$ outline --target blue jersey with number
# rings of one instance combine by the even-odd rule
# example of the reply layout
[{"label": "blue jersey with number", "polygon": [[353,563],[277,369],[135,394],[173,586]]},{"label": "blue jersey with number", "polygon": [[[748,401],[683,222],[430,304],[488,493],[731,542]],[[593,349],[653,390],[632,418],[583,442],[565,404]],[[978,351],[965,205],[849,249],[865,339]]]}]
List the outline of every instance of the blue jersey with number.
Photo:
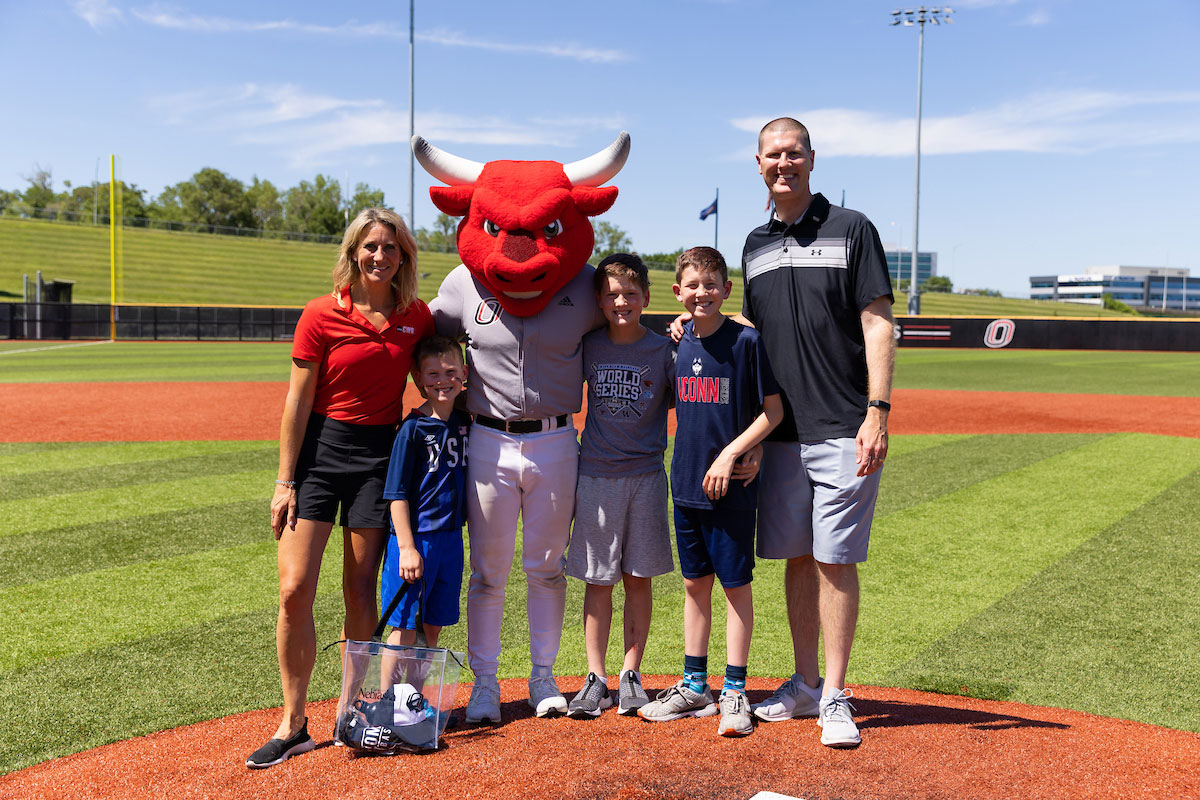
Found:
[{"label": "blue jersey with number", "polygon": [[[436,417],[422,415],[414,410],[404,420],[395,439],[389,464],[383,496],[385,500],[406,500],[409,504],[411,529],[414,534],[460,530],[465,520],[467,446],[470,417],[462,411],[454,410],[445,423]],[[389,522],[392,533],[395,527]]]},{"label": "blue jersey with number", "polygon": [[715,503],[705,496],[702,483],[704,476],[719,453],[750,425],[762,410],[763,398],[779,392],[757,331],[727,318],[718,330],[706,337],[697,337],[690,322],[686,324],[676,355],[675,380],[677,427],[671,473],[672,498],[675,504],[692,508],[708,509],[751,510],[757,507],[757,480],[745,487],[740,479],[731,481],[727,494]]}]

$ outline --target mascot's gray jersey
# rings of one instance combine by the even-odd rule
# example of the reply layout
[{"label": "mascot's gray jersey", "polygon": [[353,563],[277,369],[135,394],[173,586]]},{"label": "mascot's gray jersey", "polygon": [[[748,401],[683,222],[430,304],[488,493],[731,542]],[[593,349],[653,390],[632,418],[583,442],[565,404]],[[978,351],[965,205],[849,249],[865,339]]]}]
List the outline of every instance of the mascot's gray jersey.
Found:
[{"label": "mascot's gray jersey", "polygon": [[580,411],[583,381],[582,358],[582,336],[605,323],[597,304],[593,287],[593,268],[586,264],[538,315],[523,318],[506,313],[490,291],[477,281],[461,263],[447,275],[430,307],[438,334],[455,337],[467,334],[466,360],[469,367],[467,386],[467,407],[470,412],[506,420],[547,417]]}]

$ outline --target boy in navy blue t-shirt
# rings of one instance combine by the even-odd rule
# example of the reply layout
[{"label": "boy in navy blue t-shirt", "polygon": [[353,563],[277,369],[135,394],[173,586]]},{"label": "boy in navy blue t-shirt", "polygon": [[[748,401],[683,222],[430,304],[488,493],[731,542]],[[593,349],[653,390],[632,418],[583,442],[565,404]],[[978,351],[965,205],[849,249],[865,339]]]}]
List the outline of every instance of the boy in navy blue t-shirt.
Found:
[{"label": "boy in navy blue t-shirt", "polygon": [[[414,381],[427,401],[408,415],[396,435],[382,497],[390,502],[391,528],[382,570],[380,600],[385,608],[398,591],[406,594],[388,621],[394,628],[387,641],[392,645],[412,645],[416,640],[416,618],[420,608],[427,645],[435,647],[441,628],[459,621],[462,574],[464,562],[462,528],[465,519],[467,446],[470,417],[454,407],[455,398],[462,392],[467,370],[460,345],[447,337],[435,336],[422,340],[416,347]],[[424,589],[423,608],[421,595],[422,577]]]},{"label": "boy in navy blue t-shirt", "polygon": [[723,256],[713,248],[699,247],[685,251],[677,260],[675,294],[691,316],[678,347],[675,370],[677,427],[671,477],[677,547],[685,588],[684,633],[685,638],[684,679],[638,711],[641,717],[654,721],[716,714],[718,710],[707,685],[707,658],[711,620],[711,596],[715,578],[720,580],[727,601],[727,666],[719,704],[721,719],[717,733],[727,736],[747,735],[753,730],[745,688],[749,647],[753,625],[752,579],[757,492],[752,476],[740,481],[734,475],[738,460],[761,442],[783,417],[782,401],[757,331],[726,318],[719,310],[732,288]]}]

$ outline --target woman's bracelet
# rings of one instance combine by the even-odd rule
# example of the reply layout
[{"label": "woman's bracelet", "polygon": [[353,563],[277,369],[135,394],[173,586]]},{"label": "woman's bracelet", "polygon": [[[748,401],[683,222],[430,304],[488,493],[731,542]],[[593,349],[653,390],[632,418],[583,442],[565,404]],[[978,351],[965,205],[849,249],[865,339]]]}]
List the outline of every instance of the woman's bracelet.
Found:
[{"label": "woman's bracelet", "polygon": [[289,488],[294,489],[296,486],[296,480],[282,480],[276,479],[275,482],[278,485],[283,485]]}]

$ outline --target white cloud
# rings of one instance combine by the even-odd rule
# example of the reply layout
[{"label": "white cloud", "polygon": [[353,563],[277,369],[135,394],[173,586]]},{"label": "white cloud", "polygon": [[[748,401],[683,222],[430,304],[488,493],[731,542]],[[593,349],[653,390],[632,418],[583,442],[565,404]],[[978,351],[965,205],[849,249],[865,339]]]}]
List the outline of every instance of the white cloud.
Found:
[{"label": "white cloud", "polygon": [[92,28],[97,30],[120,21],[123,15],[120,10],[105,0],[75,0],[71,4],[72,10],[89,24]]},{"label": "white cloud", "polygon": [[[992,152],[1081,153],[1138,145],[1200,141],[1200,92],[1170,92],[1130,94],[1078,90],[1040,93],[992,107],[952,116],[924,116],[922,122],[922,155]],[[911,156],[914,150],[915,119],[852,109],[832,108],[807,110],[796,115],[812,132],[814,149],[821,156]],[[733,119],[733,127],[756,134],[772,116]],[[1166,120],[1154,115],[1156,109],[1171,109],[1173,115]],[[744,150],[736,158],[746,158]]]},{"label": "white cloud", "polygon": [[1051,18],[1048,12],[1043,9],[1036,9],[1017,23],[1019,25],[1033,27],[1039,27],[1047,25],[1051,22]]},{"label": "white cloud", "polygon": [[[346,151],[389,145],[407,149],[409,125],[407,111],[388,108],[383,101],[372,98],[335,97],[308,93],[293,84],[271,86],[249,83],[233,87],[221,86],[156,97],[150,104],[171,125],[186,125],[220,132],[240,144],[268,147],[282,154],[292,165],[309,167],[331,161]],[[526,146],[544,150],[575,146],[584,131],[602,131],[610,133],[622,126],[620,116],[544,116],[516,121],[501,117],[483,117],[419,111],[415,128],[438,145]],[[553,158],[550,152],[536,157]]]},{"label": "white cloud", "polygon": [[[408,41],[408,29],[389,23],[360,23],[353,20],[337,25],[324,25],[298,22],[290,19],[253,21],[218,17],[208,17],[184,13],[164,6],[155,6],[148,9],[134,9],[131,13],[144,23],[161,28],[210,34],[238,33],[291,32],[313,35],[364,38],[379,38]],[[551,42],[513,43],[474,38],[458,32],[444,29],[415,33],[417,40],[443,46],[468,48],[500,53],[540,55],[596,63],[609,63],[628,60],[630,56],[619,50],[587,47],[574,42]]]}]

